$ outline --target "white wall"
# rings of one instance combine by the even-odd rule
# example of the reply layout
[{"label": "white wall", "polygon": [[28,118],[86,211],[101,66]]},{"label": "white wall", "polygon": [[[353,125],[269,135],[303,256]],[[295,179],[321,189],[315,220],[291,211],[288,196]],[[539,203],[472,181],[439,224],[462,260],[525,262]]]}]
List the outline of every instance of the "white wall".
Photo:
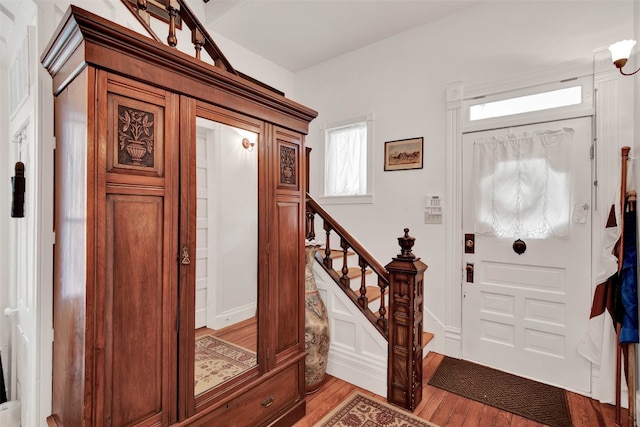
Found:
[{"label": "white wall", "polygon": [[258,252],[258,181],[257,150],[248,151],[241,146],[243,136],[230,126],[223,126],[221,138],[214,150],[215,160],[215,189],[216,195],[209,208],[216,221],[216,241],[212,242],[210,254],[217,257],[215,276],[217,291],[215,299],[216,307],[215,312],[218,317],[215,324],[209,327],[221,328],[256,315],[257,302]]},{"label": "white wall", "polygon": [[[634,2],[634,22],[632,36],[633,40],[639,40],[640,36],[640,2]],[[640,84],[634,84],[634,112],[640,112]],[[637,55],[638,49],[636,46],[635,52],[636,54],[632,57],[633,61],[629,63],[628,67],[633,71],[639,67],[640,67],[640,56]],[[632,146],[633,152],[637,153],[640,148],[640,139],[636,136],[636,130],[635,121],[632,122],[634,126],[633,133],[634,137]],[[640,188],[640,173],[636,173],[636,188]],[[639,78],[640,74],[633,77],[627,77],[635,80]],[[625,71],[629,71],[626,67]],[[637,113],[633,116],[637,117]]]},{"label": "white wall", "polygon": [[[437,22],[410,31],[295,74],[296,100],[319,111],[319,117],[312,123],[307,142],[313,149],[311,156],[311,193],[315,196],[321,195],[322,183],[317,178],[322,168],[322,137],[320,129],[323,124],[375,112],[374,204],[365,205],[333,205],[324,207],[384,264],[398,253],[397,238],[407,226],[416,241],[414,252],[430,266],[425,275],[425,307],[440,321],[445,322],[445,286],[459,286],[459,283],[445,284],[445,226],[423,224],[423,197],[434,194],[444,196],[446,187],[446,144],[445,89],[447,84],[460,81],[469,86],[509,81],[580,64],[591,64],[595,50],[633,35],[633,1],[511,1],[483,3]],[[424,166],[423,170],[383,172],[384,141],[424,136]]]}]

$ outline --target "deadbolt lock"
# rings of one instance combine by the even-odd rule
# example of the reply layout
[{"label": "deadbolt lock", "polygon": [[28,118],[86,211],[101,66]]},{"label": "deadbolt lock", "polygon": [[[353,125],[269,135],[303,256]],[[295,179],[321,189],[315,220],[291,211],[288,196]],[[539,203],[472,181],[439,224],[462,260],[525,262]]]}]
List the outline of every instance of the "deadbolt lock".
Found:
[{"label": "deadbolt lock", "polygon": [[471,254],[475,253],[474,252],[475,246],[475,235],[473,234],[465,234],[464,251],[464,253]]}]

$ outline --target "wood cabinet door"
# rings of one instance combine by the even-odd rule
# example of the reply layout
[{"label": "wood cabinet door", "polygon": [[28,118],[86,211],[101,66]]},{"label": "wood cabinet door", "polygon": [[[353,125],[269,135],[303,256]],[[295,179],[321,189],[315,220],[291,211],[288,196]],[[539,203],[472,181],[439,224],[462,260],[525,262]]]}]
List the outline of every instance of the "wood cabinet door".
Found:
[{"label": "wood cabinet door", "polygon": [[98,81],[105,96],[99,98],[98,110],[102,112],[99,135],[101,146],[98,169],[106,172],[98,174],[98,185],[105,187],[105,199],[99,202],[98,234],[104,233],[97,255],[98,271],[96,307],[96,358],[98,369],[96,381],[96,425],[115,426],[168,425],[175,421],[177,340],[177,275],[176,271],[177,191],[177,97],[170,93],[116,76],[100,72]]},{"label": "wood cabinet door", "polygon": [[180,297],[179,420],[219,406],[226,397],[250,386],[265,370],[263,341],[258,342],[263,323],[260,317],[266,307],[258,297],[266,277],[266,240],[261,238],[268,215],[262,208],[266,195],[259,189],[260,175],[259,159],[264,149],[261,141],[263,122],[219,107],[183,96],[180,100],[181,119],[180,140],[180,248],[189,258],[189,263],[179,262]]}]

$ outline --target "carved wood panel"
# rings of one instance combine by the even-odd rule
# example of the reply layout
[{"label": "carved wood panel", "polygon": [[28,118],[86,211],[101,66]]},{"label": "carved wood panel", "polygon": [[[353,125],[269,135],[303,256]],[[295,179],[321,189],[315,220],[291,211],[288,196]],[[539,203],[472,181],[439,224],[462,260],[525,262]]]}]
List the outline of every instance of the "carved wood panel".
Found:
[{"label": "carved wood panel", "polygon": [[279,141],[278,145],[279,161],[279,185],[282,187],[290,187],[297,190],[299,183],[299,154],[298,156],[299,149],[298,145],[286,143]]},{"label": "carved wood panel", "polygon": [[117,94],[109,93],[107,99],[108,119],[107,128],[108,144],[107,171],[131,174],[139,172],[145,175],[163,176],[164,134],[164,120],[165,112],[162,106],[128,98]]}]

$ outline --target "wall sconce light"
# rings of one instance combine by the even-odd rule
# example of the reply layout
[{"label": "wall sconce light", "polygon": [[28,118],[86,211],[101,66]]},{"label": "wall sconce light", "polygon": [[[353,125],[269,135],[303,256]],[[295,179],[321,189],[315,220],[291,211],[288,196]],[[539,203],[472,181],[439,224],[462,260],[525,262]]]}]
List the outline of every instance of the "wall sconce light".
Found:
[{"label": "wall sconce light", "polygon": [[253,151],[253,148],[255,144],[255,142],[250,142],[249,139],[245,138],[242,139],[242,144],[243,148],[247,149],[249,152]]},{"label": "wall sconce light", "polygon": [[625,40],[614,43],[610,46],[609,50],[612,56],[612,60],[614,64],[619,70],[622,75],[628,76],[636,74],[640,69],[640,68],[632,73],[626,73],[621,69],[627,62],[630,56],[631,51],[636,43],[636,40]]}]

